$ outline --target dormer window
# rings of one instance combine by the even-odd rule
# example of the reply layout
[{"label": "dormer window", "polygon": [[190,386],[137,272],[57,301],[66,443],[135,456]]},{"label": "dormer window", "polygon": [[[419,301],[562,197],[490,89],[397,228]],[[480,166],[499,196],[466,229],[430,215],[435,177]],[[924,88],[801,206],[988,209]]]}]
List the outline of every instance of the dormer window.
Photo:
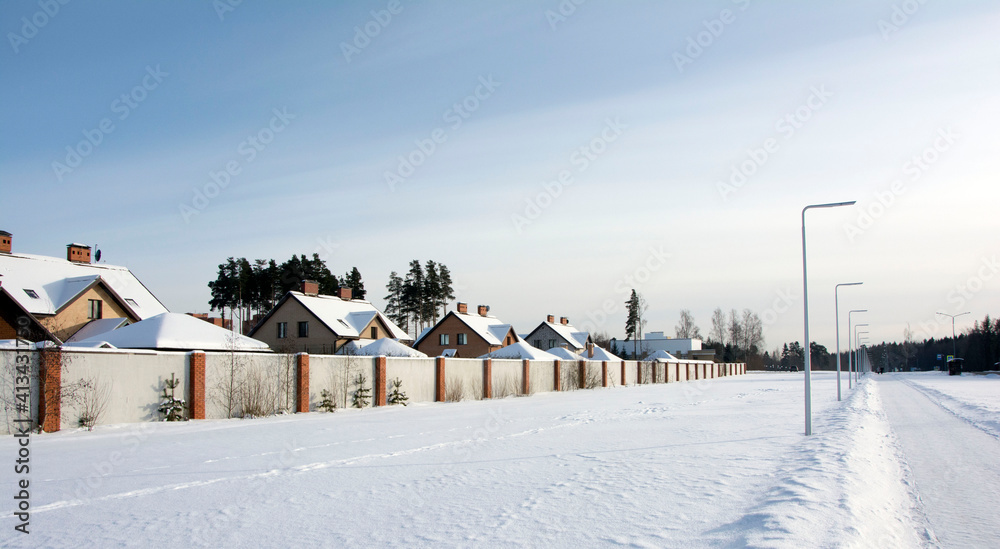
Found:
[{"label": "dormer window", "polygon": [[131,306],[132,307],[138,307],[137,303],[134,299],[130,298],[126,298],[125,300],[127,304]]},{"label": "dormer window", "polygon": [[35,299],[39,299],[39,294],[38,296],[37,292],[32,289],[24,289],[24,291],[30,298]]}]

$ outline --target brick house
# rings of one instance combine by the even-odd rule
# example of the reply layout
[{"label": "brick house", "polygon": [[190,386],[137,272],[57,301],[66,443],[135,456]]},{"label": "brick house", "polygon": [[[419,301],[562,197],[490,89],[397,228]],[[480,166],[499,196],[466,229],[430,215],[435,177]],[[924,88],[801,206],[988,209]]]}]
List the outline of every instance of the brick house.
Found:
[{"label": "brick house", "polygon": [[80,334],[88,337],[166,312],[166,308],[127,268],[91,262],[91,247],[80,244],[67,244],[66,259],[12,252],[12,233],[0,230],[0,339],[13,339],[20,324],[22,336],[32,341],[72,342]]},{"label": "brick house", "polygon": [[315,354],[333,354],[350,341],[363,342],[385,338],[389,338],[409,343],[413,339],[368,301],[353,299],[350,288],[340,288],[338,295],[320,295],[318,283],[311,281],[303,281],[301,291],[289,291],[279,301],[246,335],[266,343],[276,352],[305,352]]},{"label": "brick house", "polygon": [[469,314],[466,303],[459,302],[456,311],[451,311],[435,325],[421,333],[414,344],[414,348],[430,356],[454,356],[460,358],[475,358],[512,344],[521,341],[511,325],[503,323],[495,317],[488,315],[489,307],[482,305],[478,306],[476,314]]},{"label": "brick house", "polygon": [[557,324],[553,315],[548,315],[546,321],[543,322],[525,337],[526,341],[534,347],[543,350],[547,350],[560,347],[565,348],[573,353],[580,354],[587,350],[592,341],[589,333],[580,331],[570,324],[568,318],[562,316]]}]

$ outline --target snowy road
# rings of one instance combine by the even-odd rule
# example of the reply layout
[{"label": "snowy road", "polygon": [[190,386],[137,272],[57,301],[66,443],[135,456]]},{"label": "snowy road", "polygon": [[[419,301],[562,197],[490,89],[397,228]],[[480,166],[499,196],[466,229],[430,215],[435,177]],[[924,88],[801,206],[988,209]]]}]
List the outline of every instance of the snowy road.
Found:
[{"label": "snowy road", "polygon": [[1000,440],[940,406],[937,398],[929,398],[922,386],[910,381],[907,375],[890,374],[876,377],[884,409],[910,471],[925,514],[941,547],[954,548],[994,548],[1000,546],[1000,514],[997,507],[1000,502]]}]

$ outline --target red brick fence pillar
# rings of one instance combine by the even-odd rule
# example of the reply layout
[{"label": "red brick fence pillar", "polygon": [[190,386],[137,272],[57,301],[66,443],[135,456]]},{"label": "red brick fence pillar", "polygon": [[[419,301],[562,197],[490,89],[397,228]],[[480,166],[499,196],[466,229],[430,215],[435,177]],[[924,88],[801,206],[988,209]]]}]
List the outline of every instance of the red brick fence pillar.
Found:
[{"label": "red brick fence pillar", "polygon": [[492,362],[490,358],[484,359],[483,369],[483,398],[488,399],[492,399]]},{"label": "red brick fence pillar", "polygon": [[296,374],[297,378],[296,389],[296,413],[306,413],[310,411],[310,397],[309,393],[310,389],[309,380],[309,355],[306,353],[299,353],[295,355],[296,359]]},{"label": "red brick fence pillar", "polygon": [[607,361],[602,361],[602,387],[608,387],[609,385],[608,366]]},{"label": "red brick fence pillar", "polygon": [[386,369],[387,365],[387,358],[383,356],[376,357],[374,402],[374,406],[387,406],[387,373]]},{"label": "red brick fence pillar", "polygon": [[47,348],[40,351],[39,356],[41,380],[41,389],[39,401],[39,413],[41,417],[41,429],[46,432],[55,432],[61,429],[61,348]]},{"label": "red brick fence pillar", "polygon": [[446,397],[445,390],[445,357],[436,357],[435,366],[435,402],[444,402]]},{"label": "red brick fence pillar", "polygon": [[626,386],[626,365],[625,361],[621,361],[621,368],[620,366],[621,372],[620,371],[621,380],[621,386]]},{"label": "red brick fence pillar", "polygon": [[587,368],[585,360],[578,360],[578,389],[586,389],[586,380]]},{"label": "red brick fence pillar", "polygon": [[527,395],[531,394],[530,387],[530,359],[523,359],[522,370],[522,394]]},{"label": "red brick fence pillar", "polygon": [[188,376],[189,382],[188,403],[189,419],[206,419],[206,356],[204,352],[198,351],[193,351],[188,354],[189,358],[189,369]]},{"label": "red brick fence pillar", "polygon": [[554,360],[554,391],[558,392],[562,390],[561,383],[561,364],[560,360]]}]

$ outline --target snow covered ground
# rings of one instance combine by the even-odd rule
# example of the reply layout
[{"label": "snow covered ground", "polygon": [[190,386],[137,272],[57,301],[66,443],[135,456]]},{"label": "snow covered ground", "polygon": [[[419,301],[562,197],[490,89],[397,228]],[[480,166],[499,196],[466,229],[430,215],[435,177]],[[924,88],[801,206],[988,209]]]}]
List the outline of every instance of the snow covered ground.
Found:
[{"label": "snow covered ground", "polygon": [[[63,432],[32,437],[32,534],[15,533],[11,511],[0,516],[0,547],[123,546],[288,546],[295,541],[310,546],[558,547],[581,546],[674,547],[965,547],[1000,539],[999,516],[942,516],[940,512],[962,497],[986,509],[1000,500],[985,479],[997,473],[996,413],[1000,406],[998,379],[921,374],[872,376],[838,404],[833,374],[813,375],[814,436],[803,437],[802,374],[754,374],[697,382],[547,394],[490,401],[419,405],[262,419],[108,426],[89,432]],[[961,464],[943,479],[957,491],[942,490],[934,468],[925,467],[934,445],[963,453]],[[897,417],[899,409],[918,398],[934,430],[923,449],[906,441],[921,436],[922,425]],[[10,436],[0,440],[0,453],[13,461],[18,443]],[[12,467],[5,466],[0,489],[15,493]],[[966,440],[961,446],[948,443],[957,435]],[[964,453],[980,453],[979,460],[964,459]]]}]

